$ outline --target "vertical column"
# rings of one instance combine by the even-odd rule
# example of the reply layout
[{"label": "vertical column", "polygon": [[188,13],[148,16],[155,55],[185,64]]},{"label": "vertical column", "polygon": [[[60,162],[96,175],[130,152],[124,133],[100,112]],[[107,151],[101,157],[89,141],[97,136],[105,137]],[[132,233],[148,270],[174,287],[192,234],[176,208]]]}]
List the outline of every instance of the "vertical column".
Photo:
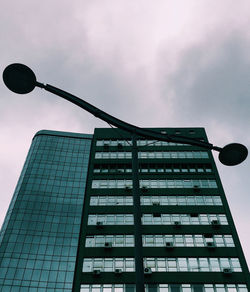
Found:
[{"label": "vertical column", "polygon": [[132,190],[134,210],[134,226],[135,248],[135,265],[136,287],[136,292],[145,292],[144,285],[144,270],[143,263],[142,240],[142,234],[141,217],[140,194],[138,168],[138,155],[137,138],[135,134],[132,134],[132,178],[133,186]]}]

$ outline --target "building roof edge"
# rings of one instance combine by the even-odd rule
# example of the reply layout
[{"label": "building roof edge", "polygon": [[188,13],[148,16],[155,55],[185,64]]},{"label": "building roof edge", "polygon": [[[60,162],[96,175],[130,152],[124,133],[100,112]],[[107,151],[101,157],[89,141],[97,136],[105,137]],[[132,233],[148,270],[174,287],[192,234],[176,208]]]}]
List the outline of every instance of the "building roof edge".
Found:
[{"label": "building roof edge", "polygon": [[58,131],[50,130],[40,130],[34,135],[33,139],[38,136],[42,135],[53,136],[68,137],[73,138],[88,139],[92,139],[93,137],[93,135],[91,134],[75,133],[71,132]]}]

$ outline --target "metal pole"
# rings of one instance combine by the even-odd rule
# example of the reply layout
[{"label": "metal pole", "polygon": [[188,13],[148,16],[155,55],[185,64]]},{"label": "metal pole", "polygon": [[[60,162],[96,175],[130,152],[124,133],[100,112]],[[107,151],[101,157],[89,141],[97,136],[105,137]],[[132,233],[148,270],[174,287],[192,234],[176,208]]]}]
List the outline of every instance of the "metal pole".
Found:
[{"label": "metal pole", "polygon": [[143,261],[142,238],[141,212],[140,199],[140,193],[139,178],[138,171],[139,173],[138,164],[138,155],[137,138],[135,134],[132,134],[132,178],[133,186],[132,190],[134,210],[134,233],[135,247],[134,252],[135,250],[135,266],[136,288],[136,292],[145,292],[144,285],[144,270]]},{"label": "metal pole", "polygon": [[118,128],[129,132],[132,134],[136,134],[145,138],[151,139],[155,139],[160,141],[164,141],[180,143],[188,144],[201,147],[207,149],[219,151],[223,148],[221,148],[213,145],[213,144],[194,139],[193,138],[176,135],[163,134],[149,129],[140,128],[136,126],[123,121],[113,116],[112,116],[96,107],[85,101],[71,94],[53,86],[48,84],[45,85],[41,83],[37,82],[36,85],[37,86],[44,89],[73,103],[87,111],[95,116],[108,123]]}]

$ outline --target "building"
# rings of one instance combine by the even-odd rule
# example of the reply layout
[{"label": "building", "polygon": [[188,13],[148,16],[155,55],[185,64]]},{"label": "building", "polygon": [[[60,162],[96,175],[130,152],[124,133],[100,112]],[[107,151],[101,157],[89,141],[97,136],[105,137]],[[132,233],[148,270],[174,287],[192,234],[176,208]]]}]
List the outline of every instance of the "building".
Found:
[{"label": "building", "polygon": [[[130,292],[135,291],[134,234],[132,185],[131,144],[130,133],[115,129],[96,129],[93,136],[89,135],[49,131],[40,131],[35,136],[2,228],[0,240],[0,291],[37,291]],[[146,292],[250,292],[249,271],[211,152],[194,146],[164,142],[138,139],[140,193],[142,214],[143,250]],[[162,128],[155,131],[165,131],[170,134],[179,134],[207,141],[204,128]]]},{"label": "building", "polygon": [[17,291],[72,291],[72,285],[78,244],[84,194],[92,135],[73,134],[64,132],[40,131],[35,135],[5,219],[2,227],[0,239],[0,292]]}]

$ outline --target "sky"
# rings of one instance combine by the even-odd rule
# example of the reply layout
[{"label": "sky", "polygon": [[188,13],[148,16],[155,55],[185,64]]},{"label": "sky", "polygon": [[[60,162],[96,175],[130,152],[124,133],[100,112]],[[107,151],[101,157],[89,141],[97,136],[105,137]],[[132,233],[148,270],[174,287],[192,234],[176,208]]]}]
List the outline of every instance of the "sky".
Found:
[{"label": "sky", "polygon": [[[249,148],[250,140],[250,28],[250,2],[246,0],[235,1],[229,0],[157,0],[113,0],[99,1],[61,0],[47,1],[25,0],[21,1],[3,0],[0,12],[0,24],[1,53],[0,72],[10,63],[22,63],[32,68],[39,82],[50,84],[75,94],[105,111],[123,120],[141,127],[205,127],[210,142],[220,147],[233,142],[240,142]],[[3,221],[34,134],[41,129],[86,133],[92,133],[95,127],[108,127],[108,125],[66,101],[39,88],[26,95],[20,95],[10,92],[0,80],[0,181],[1,185],[0,204],[0,227]],[[250,214],[249,210],[250,200],[248,185],[250,169],[250,158],[238,166],[230,167],[221,165],[214,152],[216,162],[247,261],[250,267]]]}]

